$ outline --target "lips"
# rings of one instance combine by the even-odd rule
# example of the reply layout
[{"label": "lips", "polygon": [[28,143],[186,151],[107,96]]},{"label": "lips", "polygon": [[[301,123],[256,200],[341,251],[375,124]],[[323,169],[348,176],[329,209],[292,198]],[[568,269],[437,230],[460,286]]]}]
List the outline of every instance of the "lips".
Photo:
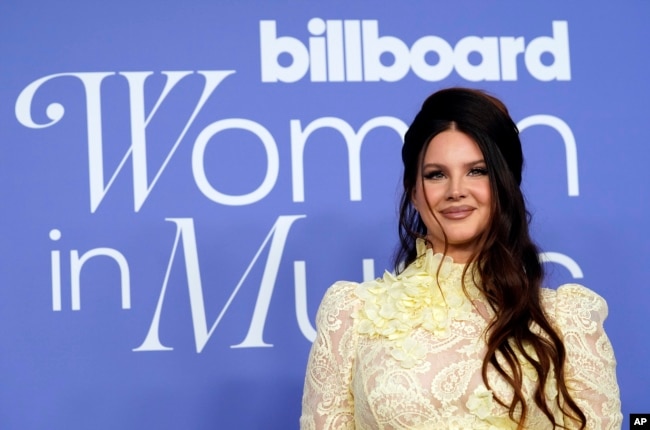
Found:
[{"label": "lips", "polygon": [[440,214],[447,219],[456,220],[464,219],[465,218],[472,214],[475,209],[474,207],[465,205],[459,206],[454,206],[446,208],[440,211]]}]

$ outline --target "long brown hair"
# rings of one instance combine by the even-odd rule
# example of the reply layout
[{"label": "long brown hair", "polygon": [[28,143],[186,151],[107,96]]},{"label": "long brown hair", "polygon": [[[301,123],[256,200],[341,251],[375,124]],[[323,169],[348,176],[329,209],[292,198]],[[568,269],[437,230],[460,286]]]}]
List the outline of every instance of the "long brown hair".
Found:
[{"label": "long brown hair", "polygon": [[[402,150],[404,169],[399,225],[400,246],[395,258],[395,267],[398,272],[416,259],[416,239],[426,237],[427,229],[412,202],[412,195],[417,183],[423,156],[432,138],[444,130],[455,129],[471,137],[479,147],[486,162],[492,196],[491,222],[479,241],[482,245],[471,257],[468,263],[473,263],[480,277],[479,285],[496,315],[488,326],[487,351],[482,364],[482,378],[489,389],[487,370],[490,365],[512,386],[514,394],[508,405],[504,399],[495,399],[509,409],[509,416],[522,429],[525,423],[529,408],[522,391],[523,375],[519,355],[528,361],[536,371],[538,382],[533,395],[534,402],[555,427],[563,427],[556,421],[543,390],[553,369],[559,394],[556,404],[565,416],[580,423],[582,429],[586,424],[586,417],[568,392],[564,372],[566,352],[562,340],[545,315],[540,299],[543,269],[538,257],[538,249],[529,235],[530,218],[520,186],[522,177],[523,157],[518,130],[502,101],[479,90],[460,88],[449,88],[435,93],[428,97],[406,133]],[[532,330],[535,325],[541,334]]]}]

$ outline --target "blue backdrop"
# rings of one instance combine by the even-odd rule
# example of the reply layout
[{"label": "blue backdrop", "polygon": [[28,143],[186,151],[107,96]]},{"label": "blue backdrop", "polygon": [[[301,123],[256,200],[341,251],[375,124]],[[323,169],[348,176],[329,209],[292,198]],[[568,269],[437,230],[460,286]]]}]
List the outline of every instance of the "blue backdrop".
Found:
[{"label": "blue backdrop", "polygon": [[649,265],[649,89],[647,77],[650,4],[646,1],[573,3],[382,1],[333,2],[263,1],[9,1],[0,2],[0,190],[3,238],[0,247],[0,427],[4,429],[297,429],[304,372],[316,310],[326,288],[338,279],[362,280],[380,275],[389,265],[396,241],[396,202],[399,189],[401,136],[424,98],[439,88],[456,85],[484,88],[504,100],[520,127],[527,163],[524,186],[533,216],[533,231],[547,262],[549,287],[575,280],[605,296],[611,312],[605,324],[617,356],[624,415],[650,411]]}]

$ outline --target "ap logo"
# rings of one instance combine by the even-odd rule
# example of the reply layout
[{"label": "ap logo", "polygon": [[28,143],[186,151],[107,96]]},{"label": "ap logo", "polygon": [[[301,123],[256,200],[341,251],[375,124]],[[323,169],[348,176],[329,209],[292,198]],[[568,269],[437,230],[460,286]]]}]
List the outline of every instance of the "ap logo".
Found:
[{"label": "ap logo", "polygon": [[650,414],[630,414],[630,429],[650,429]]}]

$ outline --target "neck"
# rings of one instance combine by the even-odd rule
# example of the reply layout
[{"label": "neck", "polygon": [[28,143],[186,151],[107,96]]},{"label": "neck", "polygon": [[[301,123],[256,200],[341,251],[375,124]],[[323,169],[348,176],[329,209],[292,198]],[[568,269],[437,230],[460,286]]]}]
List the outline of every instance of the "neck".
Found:
[{"label": "neck", "polygon": [[475,251],[474,247],[468,247],[456,246],[449,244],[445,253],[444,245],[439,247],[435,246],[432,247],[434,253],[439,253],[444,254],[452,258],[455,263],[465,264],[469,262]]}]

